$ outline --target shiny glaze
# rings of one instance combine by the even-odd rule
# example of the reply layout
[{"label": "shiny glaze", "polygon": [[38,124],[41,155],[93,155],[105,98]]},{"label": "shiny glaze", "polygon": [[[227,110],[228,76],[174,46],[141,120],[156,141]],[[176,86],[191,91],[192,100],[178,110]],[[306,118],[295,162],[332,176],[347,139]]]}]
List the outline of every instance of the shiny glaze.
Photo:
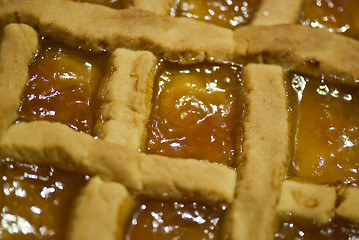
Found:
[{"label": "shiny glaze", "polygon": [[198,19],[204,21],[228,28],[235,28],[239,26],[247,24],[251,21],[261,2],[261,0],[178,0],[175,6],[171,11],[171,16],[184,16],[190,18]]},{"label": "shiny glaze", "polygon": [[1,224],[0,239],[23,240],[30,240],[47,239],[51,240],[64,239],[69,220],[70,211],[74,201],[81,189],[85,184],[88,178],[84,175],[72,173],[46,166],[16,162],[7,158],[2,158],[1,171],[2,190],[1,197]]},{"label": "shiny glaze", "polygon": [[359,108],[359,88],[352,86],[343,86],[339,84],[330,83],[329,77],[316,78],[294,74],[290,77],[292,79],[290,92],[293,96],[293,101],[292,106],[296,113],[296,118],[294,136],[294,152],[293,161],[289,169],[288,177],[316,183],[337,184],[358,184],[359,158],[359,112],[355,110]]},{"label": "shiny glaze", "polygon": [[220,231],[221,219],[226,209],[226,205],[221,205],[211,206],[202,204],[197,202],[185,201],[186,202],[156,200],[152,199],[141,199],[137,208],[134,212],[133,216],[129,223],[126,235],[125,240],[181,240],[200,240],[219,239]]},{"label": "shiny glaze", "polygon": [[359,226],[355,224],[349,222],[344,219],[336,218],[330,223],[325,225],[320,225],[312,221],[298,218],[290,218],[280,222],[279,228],[275,236],[274,240],[321,240],[353,240],[359,238]]},{"label": "shiny glaze", "polygon": [[306,26],[309,26],[317,28],[322,28],[327,29],[332,32],[344,33],[344,34],[354,38],[359,39],[359,17],[358,13],[359,9],[359,1],[355,0],[303,0],[302,8],[300,12],[298,22]]},{"label": "shiny glaze", "polygon": [[63,123],[78,131],[91,134],[95,123],[96,109],[96,97],[98,86],[103,73],[103,56],[97,57],[85,56],[79,50],[69,49],[65,47],[43,39],[41,43],[41,48],[39,52],[32,62],[29,67],[29,74],[30,78],[22,94],[18,121],[26,121],[45,120]]},{"label": "shiny glaze", "polygon": [[242,105],[237,102],[241,91],[240,66],[224,65],[198,64],[197,65],[185,66],[173,63],[164,63],[157,78],[154,93],[152,111],[150,119],[148,123],[148,137],[146,147],[148,153],[154,153],[161,154],[172,157],[178,157],[202,159],[206,159],[213,162],[223,163],[230,165],[234,163],[234,158],[237,151],[242,151],[235,145],[242,140],[235,136],[241,136],[242,132],[241,125]]}]

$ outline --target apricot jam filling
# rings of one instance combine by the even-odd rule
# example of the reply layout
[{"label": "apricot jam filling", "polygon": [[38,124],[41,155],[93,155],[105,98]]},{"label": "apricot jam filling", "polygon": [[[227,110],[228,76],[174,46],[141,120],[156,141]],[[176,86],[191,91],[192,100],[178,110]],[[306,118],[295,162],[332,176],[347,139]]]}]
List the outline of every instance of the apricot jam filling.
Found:
[{"label": "apricot jam filling", "polygon": [[298,20],[300,24],[317,28],[322,28],[327,29],[332,32],[344,33],[346,35],[354,38],[359,39],[359,17],[358,13],[359,9],[359,1],[355,0],[303,0],[302,8],[299,14],[299,18]]},{"label": "apricot jam filling", "polygon": [[15,240],[49,239],[53,240],[58,239],[64,239],[72,204],[82,188],[88,180],[88,176],[73,173],[46,166],[16,162],[8,158],[1,158],[2,191],[1,196],[1,223],[0,238]]},{"label": "apricot jam filling", "polygon": [[174,157],[205,159],[210,161],[232,165],[237,152],[241,152],[240,145],[242,133],[241,120],[243,112],[243,106],[239,102],[241,87],[240,73],[241,67],[233,65],[215,64],[204,63],[187,66],[162,61],[155,83],[151,115],[148,124],[148,136],[146,147],[147,153],[154,153]]},{"label": "apricot jam filling", "polygon": [[78,131],[91,134],[95,123],[96,123],[97,107],[96,97],[100,81],[104,72],[104,68],[105,56],[87,56],[78,50],[65,47],[42,38],[40,50],[29,66],[29,79],[23,91],[20,103],[18,121],[25,121],[46,120],[65,124]]},{"label": "apricot jam filling", "polygon": [[141,199],[140,198],[138,207],[136,208],[128,225],[125,240],[170,240],[174,239],[179,240],[200,240],[219,239],[220,231],[221,220],[227,207],[221,204],[213,206],[200,204],[202,203],[187,201],[182,202],[165,200]]},{"label": "apricot jam filling", "polygon": [[324,225],[319,225],[309,220],[297,218],[292,218],[281,221],[279,228],[275,235],[274,239],[277,240],[350,240],[359,239],[359,226],[340,218],[335,218],[330,224]]},{"label": "apricot jam filling", "polygon": [[244,25],[250,23],[254,16],[261,3],[261,0],[177,0],[176,5],[171,11],[171,16],[183,16],[200,20],[215,24],[224,27],[233,29],[241,25]]},{"label": "apricot jam filling", "polygon": [[117,9],[121,9],[128,8],[130,5],[130,0],[72,0],[78,2],[82,2],[93,3],[110,7],[111,8]]},{"label": "apricot jam filling", "polygon": [[297,119],[294,123],[294,141],[293,160],[288,172],[288,177],[316,183],[327,184],[352,184],[357,185],[358,181],[359,161],[359,147],[358,143],[359,137],[359,112],[355,110],[359,108],[359,88],[354,86],[347,86],[333,83],[329,78],[323,76],[318,78],[297,74],[290,74],[291,84],[289,91],[292,96],[292,106],[296,116],[292,119]]}]

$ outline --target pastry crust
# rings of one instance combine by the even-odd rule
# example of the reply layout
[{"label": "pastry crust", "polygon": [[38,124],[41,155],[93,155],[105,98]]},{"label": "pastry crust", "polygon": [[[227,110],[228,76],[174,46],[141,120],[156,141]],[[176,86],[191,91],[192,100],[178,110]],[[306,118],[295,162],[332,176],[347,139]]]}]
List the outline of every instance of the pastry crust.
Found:
[{"label": "pastry crust", "polygon": [[28,64],[32,59],[38,47],[38,40],[36,32],[29,26],[22,24],[9,24],[3,30],[3,40],[0,47],[0,95],[2,99],[0,106],[1,117],[0,120],[0,137],[9,126],[14,123],[18,116],[18,111],[21,93],[28,79]]},{"label": "pastry crust", "polygon": [[133,5],[134,7],[139,9],[148,10],[160,15],[169,15],[171,7],[173,7],[174,4],[176,0],[133,0]]},{"label": "pastry crust", "polygon": [[303,0],[263,0],[261,5],[254,18],[251,24],[254,25],[267,25],[288,24],[293,23],[296,21],[298,13],[300,9],[301,4]]},{"label": "pastry crust", "polygon": [[123,184],[132,191],[140,191],[147,196],[166,197],[181,199],[185,197],[212,202],[231,202],[234,194],[236,172],[225,166],[214,164],[204,161],[170,158],[157,155],[148,155],[131,150],[121,146],[94,139],[89,135],[80,133],[60,123],[52,123],[45,121],[37,121],[28,123],[21,123],[11,126],[0,142],[0,152],[3,156],[7,156],[23,162],[47,164],[71,171],[84,171],[90,174],[99,176],[106,180],[116,181]]},{"label": "pastry crust", "polygon": [[96,240],[101,239],[112,240],[123,239],[124,235],[124,230],[127,220],[135,205],[135,201],[123,185],[112,182],[104,182],[98,177],[96,177],[91,179],[85,188],[82,194],[77,201],[76,208],[71,223],[68,239],[71,240]]},{"label": "pastry crust", "polygon": [[[49,164],[72,171],[83,171],[117,183],[91,183],[80,200],[73,234],[80,230],[76,225],[88,220],[85,209],[94,204],[87,196],[107,188],[108,184],[122,184],[131,191],[150,196],[177,199],[189,198],[209,202],[223,202],[232,203],[227,217],[226,234],[229,239],[254,239],[259,240],[273,238],[277,203],[288,157],[289,143],[288,116],[284,86],[283,69],[278,66],[249,64],[244,68],[244,81],[247,86],[247,114],[245,122],[244,160],[238,167],[238,179],[235,171],[224,166],[191,159],[171,158],[137,152],[143,139],[144,125],[149,113],[147,106],[152,85],[156,57],[188,63],[206,61],[225,61],[271,63],[279,64],[287,69],[311,74],[317,76],[322,74],[337,75],[336,81],[356,85],[359,78],[359,41],[320,30],[296,25],[256,26],[261,25],[293,22],[295,9],[299,7],[300,1],[268,0],[264,2],[252,26],[241,27],[234,31],[191,19],[160,16],[150,12],[136,9],[116,10],[93,4],[84,4],[66,0],[0,0],[0,25],[4,26],[11,21],[27,23],[39,30],[40,34],[52,37],[67,44],[96,52],[103,51],[114,51],[113,65],[114,71],[106,85],[103,114],[105,121],[100,135],[105,141],[94,139],[88,135],[76,132],[61,124],[45,122],[20,123],[9,127],[15,121],[19,96],[27,78],[27,66],[37,48],[37,37],[34,30],[22,24],[12,24],[6,27],[0,54],[0,80],[16,79],[8,85],[0,85],[0,95],[11,100],[2,102],[0,111],[6,114],[1,118],[0,133],[6,131],[0,141],[0,154],[25,162]],[[282,199],[277,208],[279,212],[291,211],[300,215],[310,217],[322,222],[328,222],[332,215],[335,193],[332,188],[321,186],[302,187],[299,183],[285,182],[282,188]],[[344,200],[337,210],[337,214],[356,222],[359,217],[349,211],[357,204],[357,189],[346,192]],[[153,5],[156,1],[134,0],[135,7],[144,7],[163,15],[169,1],[163,0],[158,6]],[[311,199],[320,201],[320,210],[313,212],[307,202],[295,198],[292,191],[298,191]],[[279,3],[291,6],[289,11],[274,7]],[[323,196],[331,198],[327,206],[322,204]],[[270,8],[276,8],[267,16],[262,16]],[[280,17],[270,18],[275,10]],[[13,47],[10,42],[17,43],[18,47]],[[131,88],[136,95],[129,94]],[[117,48],[126,47],[134,50]],[[76,233],[74,239],[80,238]]]},{"label": "pastry crust", "polygon": [[0,16],[1,26],[11,21],[18,21],[26,23],[38,29],[40,34],[48,35],[71,46],[80,46],[85,49],[95,51],[107,50],[111,51],[119,47],[128,47],[134,49],[151,50],[156,56],[185,63],[207,60],[228,61],[233,54],[233,34],[231,30],[184,18],[175,18],[168,16],[160,16],[150,12],[134,9],[117,10],[95,5],[59,0],[2,0],[0,4]]},{"label": "pastry crust", "polygon": [[[89,4],[83,5],[72,1],[50,0],[39,0],[35,1],[27,0],[3,0],[0,4],[0,17],[1,25],[15,21],[27,23],[39,29],[41,34],[48,35],[73,46],[81,46],[92,51],[113,50],[118,47],[127,47],[152,51],[157,57],[180,61],[181,63],[200,62],[205,60],[222,62],[233,60],[237,62],[251,61],[263,63],[278,64],[288,69],[311,74],[317,76],[324,73],[338,76],[337,81],[343,81],[348,84],[354,84],[359,77],[359,42],[353,39],[321,30],[298,25],[250,26],[237,28],[234,32],[227,29],[191,19],[160,16],[150,12],[134,9],[116,10],[105,7]],[[86,27],[91,24],[91,28]]]},{"label": "pastry crust", "polygon": [[334,215],[334,211],[336,199],[336,191],[335,187],[331,187],[322,185],[318,185],[305,183],[301,183],[289,180],[283,182],[281,189],[281,193],[279,202],[277,207],[278,213],[292,213],[296,215],[315,220],[320,223],[324,224],[329,222]]},{"label": "pastry crust", "polygon": [[355,187],[348,187],[344,192],[343,196],[344,200],[341,202],[336,211],[336,214],[339,216],[347,219],[358,224],[359,224],[359,189]]},{"label": "pastry crust", "polygon": [[136,150],[141,149],[146,131],[145,123],[147,123],[150,112],[150,106],[155,70],[157,63],[157,59],[152,53],[143,51],[133,51],[125,49],[118,49],[114,51],[111,62],[113,70],[106,83],[102,94],[103,100],[102,118],[104,122],[101,129],[99,136],[106,141],[123,145],[131,149]]},{"label": "pastry crust", "polygon": [[238,239],[245,240],[253,239],[260,240],[269,239],[274,235],[275,216],[276,212],[275,207],[279,196],[280,188],[284,175],[289,152],[288,138],[289,134],[287,105],[283,79],[284,75],[283,70],[279,66],[250,64],[244,68],[244,79],[248,91],[247,96],[247,117],[244,123],[244,136],[245,140],[244,145],[244,162],[240,164],[238,181],[236,189],[236,196],[232,203],[229,219],[229,239]]},{"label": "pastry crust", "polygon": [[328,32],[326,30],[316,29],[298,25],[279,25],[275,26],[250,26],[237,29],[234,34],[236,43],[235,59],[239,60],[247,57],[247,61],[256,61],[264,63],[273,63],[278,64],[288,69],[310,74],[317,76],[323,74],[335,75],[338,76],[337,81],[347,84],[356,84],[359,74],[359,42],[355,40],[339,35]]}]

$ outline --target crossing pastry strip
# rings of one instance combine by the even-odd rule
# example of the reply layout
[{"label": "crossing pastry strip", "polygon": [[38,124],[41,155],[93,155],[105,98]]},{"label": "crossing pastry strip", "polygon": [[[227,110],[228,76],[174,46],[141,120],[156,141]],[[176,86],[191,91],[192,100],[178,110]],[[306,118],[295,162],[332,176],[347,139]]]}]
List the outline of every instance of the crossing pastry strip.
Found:
[{"label": "crossing pastry strip", "polygon": [[232,203],[231,211],[229,217],[229,239],[255,239],[259,240],[264,239],[268,239],[273,236],[275,220],[275,209],[279,196],[281,183],[284,177],[285,167],[287,161],[289,148],[288,141],[288,117],[286,99],[286,94],[284,89],[283,70],[279,66],[249,64],[244,69],[244,80],[248,89],[247,98],[247,117],[244,123],[244,162],[240,164],[239,175],[236,191],[236,196]]},{"label": "crossing pastry strip", "polygon": [[348,187],[344,192],[343,196],[344,200],[341,202],[336,211],[336,214],[339,216],[347,219],[358,224],[359,224],[359,189],[354,187]]},{"label": "crossing pastry strip", "polygon": [[113,50],[119,47],[137,48],[153,51],[158,57],[177,60],[184,62],[203,61],[204,59],[222,61],[229,60],[233,52],[233,34],[231,30],[184,18],[173,18],[169,16],[159,16],[153,13],[134,9],[116,10],[94,4],[84,4],[70,1],[52,0],[39,0],[35,1],[27,0],[5,0],[0,3],[0,25],[4,25],[10,21],[18,21],[26,23],[38,29],[40,34],[48,35],[67,44],[97,51],[106,50]]},{"label": "crossing pastry strip", "polygon": [[43,121],[21,123],[11,126],[0,142],[0,153],[23,162],[46,164],[69,170],[73,169],[82,170],[91,174],[98,175],[105,179],[120,182],[133,191],[140,191],[149,196],[161,196],[175,198],[187,197],[212,202],[229,202],[233,199],[235,184],[236,172],[224,166],[209,163],[204,161],[177,159],[154,155],[146,155],[126,148],[119,145],[93,139],[91,136],[77,132],[62,124]]},{"label": "crossing pastry strip", "polygon": [[169,15],[170,11],[170,9],[173,5],[176,0],[133,0],[133,7],[136,8],[141,9],[148,10],[160,15]]},{"label": "crossing pastry strip", "polygon": [[[9,22],[22,22],[27,23],[39,29],[41,34],[51,36],[70,45],[83,47],[93,51],[112,50],[121,46],[152,51],[157,57],[181,61],[185,63],[214,59],[219,62],[228,60],[241,61],[250,61],[279,64],[289,69],[314,75],[331,74],[338,76],[338,81],[343,81],[354,84],[359,76],[359,45],[358,41],[317,29],[296,25],[254,26],[240,27],[234,31],[189,19],[160,16],[149,12],[134,9],[116,10],[96,5],[84,4],[68,1],[53,0],[49,2],[44,0],[33,1],[27,0],[5,0],[0,3],[0,22],[2,26]],[[84,28],[88,25],[92,25],[90,29]]]},{"label": "crossing pastry strip", "polygon": [[261,6],[257,12],[255,17],[251,24],[254,25],[267,25],[286,24],[290,24],[295,22],[302,2],[302,0],[293,0],[289,1],[285,0],[263,0]]},{"label": "crossing pastry strip", "polygon": [[10,24],[3,29],[3,40],[0,49],[0,94],[3,100],[0,106],[1,117],[0,120],[0,135],[17,119],[18,113],[19,101],[22,90],[25,85],[28,78],[28,64],[32,59],[38,47],[37,33],[30,27],[23,24]]},{"label": "crossing pastry strip", "polygon": [[71,221],[68,240],[88,240],[105,239],[110,240],[123,239],[124,235],[124,229],[127,219],[135,204],[135,201],[125,187],[119,183],[102,181],[98,176],[90,180],[77,202],[73,218]]},{"label": "crossing pastry strip", "polygon": [[355,40],[339,35],[332,34],[324,30],[310,28],[298,25],[279,25],[275,26],[250,26],[237,29],[234,34],[236,43],[235,56],[236,59],[242,59],[246,57],[252,61],[257,61],[265,63],[275,63],[292,70],[307,73],[317,76],[323,74],[335,75],[341,78],[335,78],[340,82],[344,82],[348,84],[355,84],[359,76],[359,42]]},{"label": "crossing pastry strip", "polygon": [[289,212],[294,214],[300,216],[307,218],[312,219],[324,224],[329,222],[334,215],[334,211],[336,198],[336,192],[335,187],[331,187],[323,185],[310,184],[306,183],[301,183],[290,180],[286,180],[288,181],[284,181],[281,187],[281,193],[279,202],[277,207],[277,211],[281,213],[285,213]]},{"label": "crossing pastry strip", "polygon": [[136,52],[124,49],[117,49],[113,54],[111,65],[113,70],[106,83],[102,95],[104,106],[102,112],[102,117],[104,122],[99,135],[103,139],[110,142],[124,145],[131,149],[136,150],[140,149],[146,131],[145,126],[150,113],[149,103],[152,95],[152,90],[154,78],[154,73],[157,62],[156,58],[152,53],[143,51]]}]

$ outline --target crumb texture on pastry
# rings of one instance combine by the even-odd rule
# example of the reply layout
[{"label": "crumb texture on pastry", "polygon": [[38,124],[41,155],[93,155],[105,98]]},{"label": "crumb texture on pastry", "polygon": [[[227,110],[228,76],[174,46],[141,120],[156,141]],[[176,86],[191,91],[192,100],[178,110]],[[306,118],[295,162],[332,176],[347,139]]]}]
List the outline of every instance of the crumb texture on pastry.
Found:
[{"label": "crumb texture on pastry", "polygon": [[231,30],[184,18],[175,18],[168,16],[160,16],[148,11],[133,9],[126,9],[119,11],[109,8],[88,4],[83,4],[70,1],[48,0],[15,0],[0,2],[0,22],[2,26],[11,21],[18,21],[26,23],[38,29],[41,34],[49,35],[72,46],[77,46],[94,51],[108,50],[112,51],[118,47],[128,47],[134,49],[139,49],[149,50],[159,57],[184,62],[189,62],[215,59],[221,61],[228,61],[232,55],[233,47],[233,34]]},{"label": "crumb texture on pastry", "polygon": [[152,90],[157,59],[152,53],[143,51],[134,51],[123,49],[118,49],[114,51],[111,64],[113,68],[112,73],[106,83],[101,97],[103,102],[102,117],[104,122],[100,130],[99,136],[106,141],[120,144],[134,150],[140,149],[143,143],[146,130],[145,126],[148,120],[150,112],[150,101],[152,94]]},{"label": "crumb texture on pastry", "polygon": [[359,189],[355,187],[348,187],[344,192],[343,196],[343,200],[338,207],[335,213],[339,216],[347,219],[358,224],[359,222]]},{"label": "crumb texture on pastry", "polygon": [[306,218],[315,220],[320,223],[327,223],[331,220],[334,215],[334,211],[336,199],[336,192],[335,188],[323,185],[319,185],[306,183],[302,183],[290,180],[287,180],[282,183],[280,199],[276,210],[280,213],[291,213]]},{"label": "crumb texture on pastry", "polygon": [[38,40],[37,33],[30,26],[23,24],[8,24],[3,30],[3,39],[0,48],[0,94],[3,100],[0,104],[0,110],[1,114],[0,123],[0,137],[9,126],[17,119],[20,97],[28,79],[28,65],[33,58],[38,47]]},{"label": "crumb texture on pastry", "polygon": [[256,16],[251,24],[254,25],[265,25],[270,26],[268,25],[287,24],[291,24],[295,22],[302,2],[302,0],[263,0],[262,4],[256,14]]},{"label": "crumb texture on pastry", "polygon": [[283,79],[284,72],[281,67],[272,65],[250,64],[244,68],[244,78],[247,88],[247,117],[244,123],[244,134],[245,138],[244,147],[244,159],[239,170],[239,176],[236,188],[236,196],[232,203],[230,215],[229,231],[230,239],[268,239],[273,235],[275,220],[275,207],[279,197],[280,187],[284,177],[285,168],[287,161],[289,148],[288,141],[288,116],[286,98]]},{"label": "crumb texture on pastry", "polygon": [[82,194],[77,201],[72,219],[70,225],[69,235],[67,239],[72,240],[92,240],[103,239],[110,240],[123,239],[125,226],[127,219],[136,203],[133,198],[123,185],[119,183],[102,181],[99,177],[96,177],[91,179],[85,188]]},{"label": "crumb texture on pastry", "polygon": [[231,202],[233,198],[236,178],[236,172],[228,167],[197,160],[169,158],[157,155],[147,155],[134,150],[128,149],[120,145],[93,139],[90,135],[79,133],[66,126],[59,123],[52,123],[44,121],[37,121],[28,123],[21,123],[11,126],[0,142],[0,153],[23,162],[48,164],[68,170],[84,171],[101,177],[106,180],[116,181],[121,183],[133,191],[140,191],[149,196],[159,196],[175,198],[182,198],[186,197],[213,202]]}]

